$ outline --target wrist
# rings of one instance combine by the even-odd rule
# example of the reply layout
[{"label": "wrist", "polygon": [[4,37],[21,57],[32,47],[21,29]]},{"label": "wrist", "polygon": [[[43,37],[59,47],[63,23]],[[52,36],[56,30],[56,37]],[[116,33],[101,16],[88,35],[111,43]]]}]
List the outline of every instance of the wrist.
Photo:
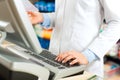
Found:
[{"label": "wrist", "polygon": [[90,63],[97,59],[97,55],[96,57],[95,52],[94,54],[91,50],[87,49],[81,53],[84,54],[84,55],[87,59],[89,63]]},{"label": "wrist", "polygon": [[49,28],[50,26],[50,19],[48,15],[46,14],[41,14],[43,15],[42,18],[43,16],[41,23],[40,22],[41,26],[42,26],[46,28]]}]

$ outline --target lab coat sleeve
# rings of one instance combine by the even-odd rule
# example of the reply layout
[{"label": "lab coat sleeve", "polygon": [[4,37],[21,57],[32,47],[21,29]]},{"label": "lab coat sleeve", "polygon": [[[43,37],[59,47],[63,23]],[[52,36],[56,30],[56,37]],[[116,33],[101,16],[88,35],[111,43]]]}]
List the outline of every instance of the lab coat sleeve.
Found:
[{"label": "lab coat sleeve", "polygon": [[54,20],[55,21],[54,19],[55,15],[54,14],[56,13],[52,12],[54,13],[42,13],[43,15],[44,20],[42,24],[41,22],[40,25],[46,28],[54,27],[54,22],[55,24]]},{"label": "lab coat sleeve", "polygon": [[50,26],[53,27],[55,26],[55,12],[51,12],[53,13],[44,13],[47,14],[49,16],[50,20]]},{"label": "lab coat sleeve", "polygon": [[98,58],[91,50],[87,49],[83,51],[82,54],[84,54],[86,58],[87,58],[89,63],[93,62],[93,61],[98,59]]},{"label": "lab coat sleeve", "polygon": [[101,4],[104,10],[104,15],[107,25],[107,26],[104,30],[104,31],[98,34],[98,35],[94,40],[89,46],[88,48],[93,52],[101,59],[103,58],[103,57],[115,43],[119,40],[120,36],[120,3],[119,5],[120,1],[120,0],[100,0],[101,2]]},{"label": "lab coat sleeve", "polygon": [[48,15],[47,14],[43,14],[44,21],[41,23],[40,22],[41,26],[42,26],[46,28],[49,28],[50,26],[50,19]]}]

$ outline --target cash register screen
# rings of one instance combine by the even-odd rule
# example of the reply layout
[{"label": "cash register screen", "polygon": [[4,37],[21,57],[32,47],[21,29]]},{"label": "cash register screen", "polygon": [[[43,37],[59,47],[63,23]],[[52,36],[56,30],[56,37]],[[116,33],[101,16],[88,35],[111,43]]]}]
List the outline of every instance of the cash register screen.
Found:
[{"label": "cash register screen", "polygon": [[9,22],[12,26],[12,28],[13,28],[15,32],[13,33],[8,33],[7,36],[7,40],[12,42],[23,47],[28,48],[35,52],[40,53],[42,50],[39,42],[35,33],[32,25],[30,21],[26,11],[25,10],[24,6],[22,2],[22,0],[0,0],[0,20],[3,21]]}]

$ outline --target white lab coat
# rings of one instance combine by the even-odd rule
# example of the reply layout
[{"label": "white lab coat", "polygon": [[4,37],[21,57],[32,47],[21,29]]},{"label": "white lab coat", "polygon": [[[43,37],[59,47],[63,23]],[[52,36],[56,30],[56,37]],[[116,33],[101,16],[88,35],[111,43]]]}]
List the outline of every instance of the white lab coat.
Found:
[{"label": "white lab coat", "polygon": [[[82,52],[87,48],[94,52],[99,59],[87,67],[86,71],[88,71],[96,74],[99,76],[103,77],[103,57],[107,52],[117,41],[120,37],[120,3],[119,5],[120,0],[56,0],[56,10],[55,14],[50,14],[51,24],[52,22],[51,26],[55,26],[53,32],[51,39],[50,45],[50,49],[49,50],[56,54],[56,55],[61,52],[69,50],[75,50],[81,52]],[[107,27],[105,29],[102,33],[99,33],[100,28],[101,24],[102,26],[103,18],[105,18],[107,23]]]}]

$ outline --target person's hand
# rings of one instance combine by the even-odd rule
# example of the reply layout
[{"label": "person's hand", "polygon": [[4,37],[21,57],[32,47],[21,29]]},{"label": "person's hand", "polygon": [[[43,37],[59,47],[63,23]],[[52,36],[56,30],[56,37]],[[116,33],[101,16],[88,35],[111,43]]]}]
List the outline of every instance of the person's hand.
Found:
[{"label": "person's hand", "polygon": [[27,12],[29,17],[32,24],[42,23],[43,21],[43,15],[39,12],[35,12],[29,11]]},{"label": "person's hand", "polygon": [[65,63],[70,60],[72,59],[72,62],[71,60],[70,65],[72,65],[77,64],[75,63],[87,65],[88,64],[88,60],[87,59],[83,54],[75,51],[66,51],[68,52],[61,53],[57,56],[55,60],[57,60],[59,62]]}]

